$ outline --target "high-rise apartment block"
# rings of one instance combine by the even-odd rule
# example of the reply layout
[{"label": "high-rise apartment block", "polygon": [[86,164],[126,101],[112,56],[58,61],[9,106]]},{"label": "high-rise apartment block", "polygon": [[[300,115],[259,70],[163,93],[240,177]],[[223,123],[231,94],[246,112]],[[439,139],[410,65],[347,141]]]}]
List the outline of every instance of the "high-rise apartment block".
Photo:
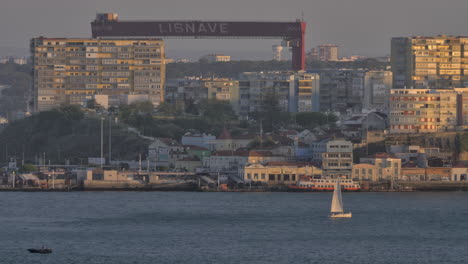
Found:
[{"label": "high-rise apartment block", "polygon": [[357,112],[361,112],[363,106],[365,70],[359,70],[343,69],[337,70],[334,69],[330,70],[326,70],[320,71],[320,110],[324,112],[327,111],[335,111],[345,113],[348,111]]},{"label": "high-rise apartment block", "polygon": [[318,56],[320,61],[338,61],[338,47],[337,45],[329,44],[324,44],[326,45],[322,45],[318,46]]},{"label": "high-rise apartment block", "polygon": [[319,111],[320,89],[320,78],[318,74],[299,72],[246,72],[241,75],[239,80],[240,114],[246,116],[250,113],[261,110],[262,101],[266,95],[273,94],[284,111],[295,112],[315,112]]},{"label": "high-rise apartment block", "polygon": [[130,96],[134,95],[143,96],[157,105],[164,100],[165,66],[164,59],[165,58],[163,41],[159,39],[85,39],[47,38],[39,37],[31,40],[31,50],[33,61],[33,83],[35,94],[36,111],[48,110],[64,103],[82,103],[96,95],[123,96]]},{"label": "high-rise apartment block", "polygon": [[454,36],[437,36],[435,37],[403,37],[393,38],[391,44],[391,61],[393,76],[393,88],[437,89],[468,87],[468,37]]},{"label": "high-rise apartment block", "polygon": [[392,89],[390,93],[390,133],[417,133],[440,132],[463,130],[468,127],[468,88],[460,88],[456,89]]},{"label": "high-rise apartment block", "polygon": [[323,174],[322,174],[324,178],[351,178],[352,169],[353,161],[353,146],[352,142],[346,140],[340,139],[334,139],[326,142],[326,152],[322,153],[322,164]]},{"label": "high-rise apartment block", "polygon": [[365,72],[364,89],[364,93],[363,108],[368,109],[373,109],[381,112],[388,113],[388,100],[390,92],[392,88],[392,72],[384,70],[374,70]]}]

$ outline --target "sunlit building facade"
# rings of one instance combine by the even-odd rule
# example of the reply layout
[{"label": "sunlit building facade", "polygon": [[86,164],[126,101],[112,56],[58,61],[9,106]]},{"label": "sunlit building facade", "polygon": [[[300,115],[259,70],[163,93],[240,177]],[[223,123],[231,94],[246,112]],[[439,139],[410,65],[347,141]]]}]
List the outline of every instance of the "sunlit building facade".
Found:
[{"label": "sunlit building facade", "polygon": [[35,107],[37,112],[51,109],[65,103],[75,103],[79,104],[95,95],[144,95],[156,106],[164,100],[165,67],[164,58],[165,58],[163,41],[159,39],[87,39],[47,38],[39,37],[31,40],[31,50],[33,66],[33,84],[35,95]]},{"label": "sunlit building facade", "polygon": [[432,37],[401,37],[393,38],[391,44],[391,61],[393,76],[393,88],[399,88],[432,89],[440,89],[468,87],[468,37],[456,36],[446,36],[445,35]]}]

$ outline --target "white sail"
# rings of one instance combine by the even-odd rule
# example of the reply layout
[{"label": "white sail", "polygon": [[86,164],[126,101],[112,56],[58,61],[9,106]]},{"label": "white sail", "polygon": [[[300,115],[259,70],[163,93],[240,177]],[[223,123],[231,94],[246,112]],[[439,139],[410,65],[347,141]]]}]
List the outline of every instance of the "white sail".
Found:
[{"label": "white sail", "polygon": [[342,200],[341,189],[340,184],[338,179],[337,181],[334,189],[332,202],[331,207],[331,213],[343,213],[343,204]]}]

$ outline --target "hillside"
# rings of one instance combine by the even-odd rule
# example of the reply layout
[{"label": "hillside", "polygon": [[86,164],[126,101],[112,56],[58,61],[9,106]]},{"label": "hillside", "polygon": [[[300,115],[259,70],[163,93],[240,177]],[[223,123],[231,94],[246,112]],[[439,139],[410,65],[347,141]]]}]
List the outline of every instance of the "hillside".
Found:
[{"label": "hillside", "polygon": [[[50,160],[54,163],[64,164],[67,159],[72,163],[79,164],[86,161],[87,157],[100,157],[100,121],[98,117],[91,114],[86,114],[76,106],[66,106],[59,109],[40,113],[31,117],[14,122],[5,128],[0,134],[0,160],[5,162],[7,157],[16,157],[20,160],[24,152],[26,161],[35,162],[36,158],[46,153],[46,160]],[[138,153],[146,154],[149,141],[140,138],[134,133],[128,131],[127,126],[120,124],[112,123],[112,159],[121,159],[125,160],[138,158]],[[104,153],[107,158],[108,148],[109,121],[104,121]]]}]

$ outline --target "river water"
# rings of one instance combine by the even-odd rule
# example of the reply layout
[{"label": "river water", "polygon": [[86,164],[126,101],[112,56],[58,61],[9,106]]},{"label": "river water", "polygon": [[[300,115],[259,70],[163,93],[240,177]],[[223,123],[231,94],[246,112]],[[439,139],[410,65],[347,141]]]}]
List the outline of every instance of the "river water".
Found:
[{"label": "river water", "polygon": [[[468,263],[468,193],[458,192],[422,193],[343,193],[345,209],[353,212],[353,219],[329,219],[328,215],[332,193],[209,193],[187,192],[96,192],[40,193],[0,192],[0,263],[205,263],[451,263]],[[53,248],[54,252],[48,255],[30,254],[26,249],[43,245]]]}]

